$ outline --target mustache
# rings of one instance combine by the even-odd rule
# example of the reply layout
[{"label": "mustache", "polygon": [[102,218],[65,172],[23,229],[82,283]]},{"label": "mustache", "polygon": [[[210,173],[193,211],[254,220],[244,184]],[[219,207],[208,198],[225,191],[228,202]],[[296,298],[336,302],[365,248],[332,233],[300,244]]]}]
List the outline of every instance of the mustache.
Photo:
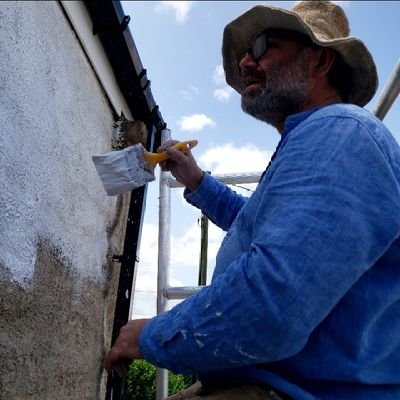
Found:
[{"label": "mustache", "polygon": [[265,80],[266,78],[266,72],[262,70],[260,71],[261,70],[256,71],[251,69],[246,69],[246,68],[241,70],[241,75],[242,79],[247,80],[251,79],[258,80]]}]

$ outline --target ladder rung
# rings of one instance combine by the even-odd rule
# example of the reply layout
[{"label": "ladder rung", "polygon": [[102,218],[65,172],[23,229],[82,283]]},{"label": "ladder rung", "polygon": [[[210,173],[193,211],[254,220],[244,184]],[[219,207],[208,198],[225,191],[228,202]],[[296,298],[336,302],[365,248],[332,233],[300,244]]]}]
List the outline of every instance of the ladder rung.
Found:
[{"label": "ladder rung", "polygon": [[169,287],[163,290],[163,296],[169,300],[178,299],[184,299],[200,291],[204,286],[188,286],[184,287]]},{"label": "ladder rung", "polygon": [[[216,180],[225,184],[242,184],[257,183],[262,175],[262,172],[250,172],[246,173],[241,173],[219,174],[211,174]],[[169,187],[173,188],[180,187],[184,186],[170,175],[164,180]]]}]

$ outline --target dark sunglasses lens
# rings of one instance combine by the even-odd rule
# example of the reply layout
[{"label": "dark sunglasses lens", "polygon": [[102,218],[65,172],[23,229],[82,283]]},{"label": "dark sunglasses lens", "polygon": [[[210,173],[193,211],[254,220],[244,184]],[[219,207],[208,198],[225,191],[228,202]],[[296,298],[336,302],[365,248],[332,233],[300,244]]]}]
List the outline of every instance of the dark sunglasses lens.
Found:
[{"label": "dark sunglasses lens", "polygon": [[251,54],[254,61],[258,61],[265,53],[267,50],[267,38],[265,34],[262,34],[255,39],[251,47]]}]

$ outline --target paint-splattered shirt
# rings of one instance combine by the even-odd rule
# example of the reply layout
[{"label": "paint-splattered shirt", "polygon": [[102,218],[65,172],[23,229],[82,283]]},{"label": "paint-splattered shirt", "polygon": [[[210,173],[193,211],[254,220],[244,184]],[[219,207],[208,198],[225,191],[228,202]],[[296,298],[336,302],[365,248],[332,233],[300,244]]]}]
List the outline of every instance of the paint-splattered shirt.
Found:
[{"label": "paint-splattered shirt", "polygon": [[198,375],[202,381],[263,382],[270,384],[296,399],[400,399],[400,147],[383,124],[365,110],[352,105],[337,104],[311,110],[289,117],[273,160],[262,177],[254,194],[247,200],[206,174],[196,191],[185,193],[187,200],[202,210],[227,233],[218,254],[212,284],[184,301],[173,309],[152,319],[142,332],[140,343],[142,353],[148,361],[176,372]]}]

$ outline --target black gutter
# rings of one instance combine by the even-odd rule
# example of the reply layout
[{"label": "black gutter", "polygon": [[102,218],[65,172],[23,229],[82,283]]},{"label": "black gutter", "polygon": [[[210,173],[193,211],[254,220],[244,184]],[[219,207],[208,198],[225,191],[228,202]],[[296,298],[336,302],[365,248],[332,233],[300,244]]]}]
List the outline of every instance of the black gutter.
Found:
[{"label": "black gutter", "polygon": [[[93,22],[93,34],[99,37],[115,75],[118,84],[134,119],[143,121],[147,126],[149,134],[147,149],[152,151],[159,146],[161,139],[161,132],[166,126],[158,107],[155,103],[150,87],[150,82],[147,77],[146,71],[143,67],[135,44],[128,27],[130,16],[125,16],[120,1],[83,1]],[[112,345],[115,341],[121,328],[128,321],[134,275],[137,262],[147,189],[147,186],[132,190],[123,252],[122,256],[116,255],[113,260],[119,261],[121,265],[112,335]],[[120,400],[122,396],[122,379],[113,371],[107,378],[106,400]]]}]

